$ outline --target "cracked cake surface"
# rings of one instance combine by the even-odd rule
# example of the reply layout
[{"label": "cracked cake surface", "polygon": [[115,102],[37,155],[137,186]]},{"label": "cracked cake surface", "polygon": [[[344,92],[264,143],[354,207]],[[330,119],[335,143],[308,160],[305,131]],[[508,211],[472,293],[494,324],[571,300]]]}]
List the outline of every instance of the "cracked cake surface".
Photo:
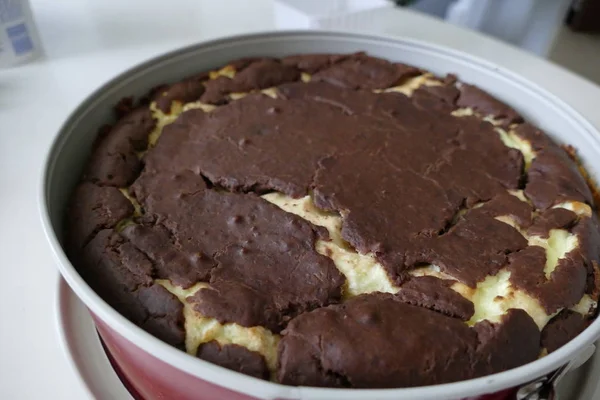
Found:
[{"label": "cracked cake surface", "polygon": [[412,387],[464,380],[517,367],[558,349],[588,326],[595,316],[600,284],[600,233],[594,202],[594,192],[569,148],[565,149],[527,121],[515,110],[475,86],[460,82],[454,75],[439,77],[415,67],[357,53],[298,55],[281,58],[247,58],[155,88],[143,100],[124,99],[116,106],[117,122],[101,129],[80,183],[75,187],[67,213],[66,246],[70,259],[87,282],[111,306],[154,336],[196,357],[254,377],[292,385],[362,388]]}]

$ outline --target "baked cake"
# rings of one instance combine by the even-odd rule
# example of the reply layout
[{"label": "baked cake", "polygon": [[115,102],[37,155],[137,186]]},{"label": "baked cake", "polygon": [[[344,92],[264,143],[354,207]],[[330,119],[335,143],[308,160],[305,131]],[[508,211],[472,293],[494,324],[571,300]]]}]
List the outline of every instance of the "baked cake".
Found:
[{"label": "baked cake", "polygon": [[75,189],[67,214],[67,249],[71,260],[86,281],[107,303],[152,335],[196,357],[255,377],[292,385],[364,388],[421,386],[463,380],[517,367],[554,351],[582,331],[594,318],[598,297],[600,238],[592,191],[572,155],[506,105],[475,86],[459,82],[455,76],[438,77],[422,69],[360,54],[241,59],[221,68],[153,89],[144,100],[123,99],[116,108],[118,122],[101,130],[81,181]]}]

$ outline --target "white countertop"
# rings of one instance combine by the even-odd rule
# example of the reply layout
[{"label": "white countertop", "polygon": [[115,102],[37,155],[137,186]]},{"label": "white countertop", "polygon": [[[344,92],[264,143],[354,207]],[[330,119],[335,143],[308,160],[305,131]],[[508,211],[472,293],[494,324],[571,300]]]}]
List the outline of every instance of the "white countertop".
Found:
[{"label": "white countertop", "polygon": [[[34,399],[45,397],[60,399],[87,399],[89,395],[70,367],[58,344],[55,310],[55,301],[58,275],[39,222],[37,202],[42,162],[53,136],[69,112],[91,91],[124,69],[167,50],[217,36],[272,29],[274,25],[271,0],[172,0],[168,2],[157,0],[30,0],[48,57],[34,63],[8,70],[0,70],[0,269],[3,282],[0,296],[0,399]],[[398,25],[391,33],[423,39],[456,48],[480,56],[519,73],[561,97],[600,129],[600,115],[597,111],[600,98],[600,87],[574,75],[559,67],[493,40],[418,14],[398,11]]]}]

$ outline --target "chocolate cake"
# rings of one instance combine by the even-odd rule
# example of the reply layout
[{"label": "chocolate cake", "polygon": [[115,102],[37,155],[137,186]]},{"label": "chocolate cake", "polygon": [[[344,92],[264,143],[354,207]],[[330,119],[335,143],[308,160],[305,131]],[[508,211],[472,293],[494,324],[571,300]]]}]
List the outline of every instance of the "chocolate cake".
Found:
[{"label": "chocolate cake", "polygon": [[293,385],[363,388],[380,388],[431,385],[478,377],[523,365],[559,348],[583,330],[595,316],[599,285],[600,233],[593,192],[572,156],[508,105],[453,76],[439,77],[421,69],[357,53],[246,59],[154,89],[142,100],[125,99],[116,106],[117,122],[101,130],[82,179],[74,191],[67,215],[66,248],[74,265],[92,288],[111,306],[154,336],[203,360],[262,379]]}]

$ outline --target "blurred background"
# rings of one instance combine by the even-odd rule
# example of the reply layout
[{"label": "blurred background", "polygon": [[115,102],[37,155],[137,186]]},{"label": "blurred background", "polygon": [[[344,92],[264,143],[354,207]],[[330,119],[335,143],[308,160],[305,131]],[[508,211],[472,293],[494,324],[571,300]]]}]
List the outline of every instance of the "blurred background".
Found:
[{"label": "blurred background", "polygon": [[[466,29],[475,30],[555,62],[600,85],[600,0],[208,0],[0,0],[0,36],[0,66],[19,64],[42,56],[55,58],[79,56],[92,49],[155,46],[170,43],[186,44],[218,36],[271,29],[342,29],[392,34],[410,35],[418,26],[399,26],[398,13],[426,16]],[[160,29],[166,19],[178,21],[178,30]],[[466,42],[463,47],[468,51],[470,46]]]},{"label": "blurred background", "polygon": [[[392,5],[398,7],[427,14],[453,24],[489,35],[556,62],[600,85],[600,0],[393,0],[276,0],[276,14],[278,27],[316,28],[320,27],[333,28],[339,26],[345,28],[355,28],[351,23],[362,14],[364,27],[373,30],[385,30],[384,26],[393,26],[393,19],[388,10]],[[310,16],[309,21],[303,21],[301,15]],[[370,19],[365,15],[370,12]]]},{"label": "blurred background", "polygon": [[449,22],[488,34],[549,59],[595,82],[600,85],[600,0],[399,0],[395,3],[436,16]]}]

